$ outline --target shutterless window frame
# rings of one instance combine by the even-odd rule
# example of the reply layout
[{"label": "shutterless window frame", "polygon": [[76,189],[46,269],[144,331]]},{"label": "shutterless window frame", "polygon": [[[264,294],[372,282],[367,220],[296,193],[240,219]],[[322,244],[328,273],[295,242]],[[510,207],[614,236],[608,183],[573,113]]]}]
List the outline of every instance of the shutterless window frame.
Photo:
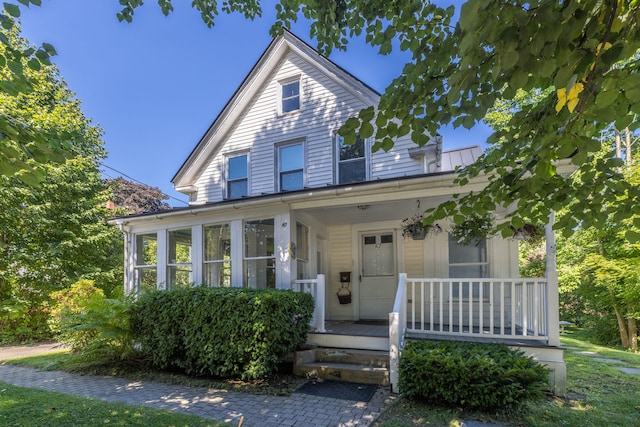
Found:
[{"label": "shutterless window frame", "polygon": [[[336,130],[333,135],[334,158],[335,170],[334,178],[336,184],[344,184],[368,181],[370,176],[370,147],[368,138],[361,138],[358,134],[357,141],[361,141],[362,144],[363,156],[342,160],[341,157],[341,147],[343,139],[344,139]],[[360,161],[364,163],[364,168],[362,180],[343,180],[340,173],[340,165],[346,165],[353,164]]]},{"label": "shutterless window frame", "polygon": [[[153,289],[157,289],[158,266],[157,255],[157,232],[150,233],[140,233],[135,235],[135,258],[134,273],[135,275],[134,280],[135,292],[139,293],[142,289],[142,287]],[[145,237],[148,237],[150,241],[154,241],[156,246],[153,256],[155,259],[155,263],[141,263],[141,255],[144,259],[144,250],[139,246],[144,244]],[[149,272],[153,271],[155,276],[155,280],[152,286],[142,283],[143,276],[145,276],[145,272]]]},{"label": "shutterless window frame", "polygon": [[[294,113],[302,110],[302,84],[300,76],[297,76],[285,79],[278,82],[278,111],[280,115],[285,115]],[[289,95],[284,93],[287,87],[294,84],[297,84],[297,94]],[[297,100],[297,108],[285,108],[285,103]]]},{"label": "shutterless window frame", "polygon": [[[449,265],[449,277],[453,279],[464,279],[460,281],[461,283],[465,279],[484,279],[490,277],[489,249],[487,239],[483,239],[480,241],[473,242],[465,246],[481,245],[482,250],[479,261],[458,262],[451,262],[452,243],[458,247],[464,247],[465,245],[458,245],[450,235],[448,241]],[[452,267],[456,268],[465,267],[479,267],[482,272],[481,275],[467,277],[459,275],[451,274]],[[479,287],[472,280],[472,293],[471,298],[475,299],[479,299]],[[462,298],[469,298],[469,283],[462,283]],[[458,282],[452,283],[452,294],[455,299],[460,296]],[[485,300],[489,296],[489,283],[483,283],[483,293]]]},{"label": "shutterless window frame", "polygon": [[[171,229],[166,231],[167,235],[167,288],[170,289],[177,287],[187,286],[193,283],[193,235],[191,227],[184,227],[182,228]],[[175,259],[172,259],[171,254],[173,244],[172,233],[184,232],[188,230],[189,242],[189,262],[179,262],[177,250],[179,241],[175,240]],[[186,283],[175,283],[172,279],[172,271],[175,271],[176,276],[180,273],[188,273],[189,278]]]},{"label": "shutterless window frame", "polygon": [[[228,223],[215,223],[213,224],[207,224],[203,225],[203,237],[202,241],[203,247],[203,282],[203,286],[208,287],[232,287],[232,256],[231,225]],[[218,227],[226,228],[228,239],[228,258],[224,259],[225,253],[222,258],[214,259],[208,259],[208,255],[207,246],[209,242],[207,230]],[[229,272],[225,277],[229,280],[225,283],[218,282],[215,284],[210,283],[209,278],[209,268],[214,266],[216,266],[224,272]],[[217,240],[214,244],[221,244]],[[219,274],[216,276],[220,277]]]},{"label": "shutterless window frame", "polygon": [[[276,145],[276,170],[278,191],[293,191],[303,189],[306,183],[306,145],[304,140],[296,140],[282,143]],[[282,150],[293,147],[296,146],[301,146],[301,157],[300,159],[301,167],[299,168],[283,170],[282,167],[284,163],[282,154]],[[300,172],[301,177],[300,188],[283,188],[283,173],[295,173]]]},{"label": "shutterless window frame", "polygon": [[[249,179],[250,163],[249,151],[241,151],[243,152],[230,153],[225,155],[225,199],[239,199],[249,196],[250,183]],[[236,159],[241,157],[245,157],[245,172],[244,177],[231,177],[231,165],[232,159]],[[245,182],[245,190],[243,195],[232,197],[232,184],[243,182]]]}]

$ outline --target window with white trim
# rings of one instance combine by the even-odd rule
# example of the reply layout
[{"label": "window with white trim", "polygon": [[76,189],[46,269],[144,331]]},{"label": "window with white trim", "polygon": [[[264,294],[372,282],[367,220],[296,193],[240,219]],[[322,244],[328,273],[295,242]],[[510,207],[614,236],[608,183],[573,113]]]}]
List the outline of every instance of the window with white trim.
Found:
[{"label": "window with white trim", "polygon": [[168,231],[168,237],[167,242],[168,246],[167,269],[167,289],[190,286],[193,282],[191,261],[192,253],[192,231],[190,227],[184,229],[172,230]]},{"label": "window with white trim", "polygon": [[226,187],[227,192],[226,197],[229,199],[234,199],[248,196],[248,154],[244,153],[239,155],[227,156]]},{"label": "window with white trim", "polygon": [[336,133],[335,135],[336,147],[336,151],[337,175],[336,180],[338,184],[341,184],[366,181],[368,165],[367,164],[367,145],[365,140],[358,135],[355,144],[345,144],[344,137]]},{"label": "window with white trim", "polygon": [[280,83],[280,99],[281,103],[280,108],[280,113],[284,114],[299,110],[301,105],[300,98],[300,79],[295,79],[297,80],[293,80]]},{"label": "window with white trim", "polygon": [[301,142],[290,144],[285,144],[278,146],[277,150],[278,164],[278,173],[279,187],[280,191],[287,191],[298,190],[304,188],[304,144]]},{"label": "window with white trim", "polygon": [[150,233],[148,234],[137,234],[135,242],[136,246],[135,265],[135,286],[136,292],[144,292],[150,290],[155,290],[157,286],[157,233]]},{"label": "window with white trim", "polygon": [[275,271],[274,230],[274,218],[269,219],[248,221],[244,221],[244,263],[243,267],[245,278],[244,285],[248,287],[261,289],[268,288],[275,288],[276,282]]},{"label": "window with white trim", "polygon": [[[487,243],[486,239],[474,241],[467,245],[461,244],[450,235],[449,238],[449,278],[488,278],[489,264],[487,256]],[[468,287],[470,283],[463,283],[462,287],[463,297],[465,298],[469,296]],[[453,297],[459,297],[459,289],[458,282],[453,282]],[[472,295],[473,298],[479,298],[479,287],[474,285]],[[483,289],[483,294],[488,297],[489,287],[485,282]]]},{"label": "window with white trim", "polygon": [[203,271],[203,285],[209,287],[231,287],[231,245],[230,228],[229,224],[220,224],[218,225],[210,225],[204,226],[204,247],[203,262],[204,266]]}]

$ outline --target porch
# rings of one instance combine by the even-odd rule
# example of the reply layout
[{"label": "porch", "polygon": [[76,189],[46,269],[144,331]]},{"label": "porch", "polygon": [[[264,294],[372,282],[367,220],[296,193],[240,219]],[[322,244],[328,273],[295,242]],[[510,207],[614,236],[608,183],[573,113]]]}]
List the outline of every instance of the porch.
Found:
[{"label": "porch", "polygon": [[565,393],[566,373],[563,358],[563,350],[559,345],[559,324],[549,309],[549,285],[547,279],[535,278],[451,278],[443,279],[409,278],[401,272],[393,309],[389,314],[388,321],[324,321],[324,314],[324,287],[324,276],[319,275],[318,279],[296,281],[295,286],[298,291],[312,293],[316,301],[316,310],[307,342],[312,347],[383,351],[389,354],[389,376],[392,389],[398,390],[398,363],[406,339],[453,340],[476,342],[501,343],[520,350],[547,366],[550,371],[550,379],[554,392],[561,395]]}]

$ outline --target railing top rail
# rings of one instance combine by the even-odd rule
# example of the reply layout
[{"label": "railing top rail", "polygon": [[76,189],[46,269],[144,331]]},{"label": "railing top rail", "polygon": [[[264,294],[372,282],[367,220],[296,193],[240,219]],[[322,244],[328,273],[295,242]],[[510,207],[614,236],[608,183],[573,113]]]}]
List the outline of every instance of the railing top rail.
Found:
[{"label": "railing top rail", "polygon": [[548,278],[523,278],[517,277],[519,278],[407,278],[406,281],[409,282],[546,282]]}]

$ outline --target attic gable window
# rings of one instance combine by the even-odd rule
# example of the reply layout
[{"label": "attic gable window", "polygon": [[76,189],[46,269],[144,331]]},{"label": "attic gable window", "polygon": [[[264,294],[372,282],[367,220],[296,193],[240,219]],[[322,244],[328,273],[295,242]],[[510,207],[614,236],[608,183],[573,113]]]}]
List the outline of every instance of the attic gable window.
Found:
[{"label": "attic gable window", "polygon": [[248,154],[241,154],[227,157],[227,183],[227,198],[232,199],[240,198],[248,196]]},{"label": "attic gable window", "polygon": [[284,114],[295,111],[300,110],[300,79],[294,80],[281,83],[281,114]]}]

